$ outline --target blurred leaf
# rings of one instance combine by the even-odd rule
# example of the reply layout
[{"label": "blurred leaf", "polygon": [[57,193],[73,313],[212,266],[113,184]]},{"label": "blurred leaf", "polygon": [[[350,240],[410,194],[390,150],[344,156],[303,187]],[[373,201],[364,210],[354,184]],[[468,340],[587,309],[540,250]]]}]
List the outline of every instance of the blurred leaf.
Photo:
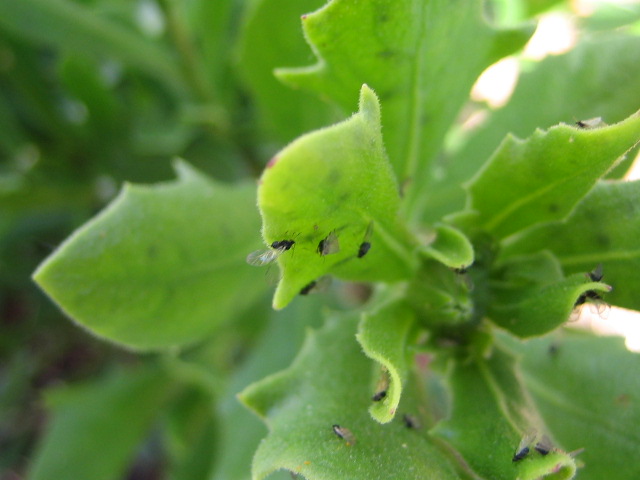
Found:
[{"label": "blurred leaf", "polygon": [[569,450],[585,448],[578,458],[585,464],[578,477],[582,480],[598,480],[602,479],[621,480],[640,478],[640,463],[632,460],[640,448],[640,434],[637,427],[640,423],[640,380],[637,374],[640,369],[640,356],[624,349],[623,339],[596,337],[582,333],[566,331],[554,337],[547,337],[517,344],[518,351],[524,354],[521,365],[524,380],[553,435]]},{"label": "blurred leaf", "polygon": [[249,384],[290,365],[303,342],[305,331],[310,327],[318,327],[322,324],[323,314],[322,303],[318,297],[310,297],[292,302],[286,310],[279,312],[269,311],[270,322],[263,335],[252,350],[248,359],[233,376],[225,396],[218,405],[217,410],[220,418],[219,433],[221,441],[219,447],[218,461],[212,480],[249,480],[251,476],[251,460],[260,442],[267,433],[265,424],[238,402],[237,394]]},{"label": "blurred leaf", "polygon": [[121,478],[137,447],[146,435],[175,386],[161,369],[152,366],[144,369],[114,374],[93,383],[64,388],[53,392],[48,400],[53,410],[53,419],[34,459],[29,477],[33,480],[85,479],[100,480],[113,480]]},{"label": "blurred leaf", "polygon": [[[313,95],[299,90],[294,90],[278,81],[274,75],[274,68],[286,65],[306,62],[310,58],[308,47],[303,40],[300,16],[323,5],[326,0],[257,0],[247,9],[238,51],[240,69],[244,81],[248,85],[259,108],[258,120],[264,128],[280,142],[286,142],[308,131],[319,128],[336,119],[330,106]],[[353,109],[348,107],[347,112]]]},{"label": "blurred leaf", "polygon": [[637,273],[640,269],[640,252],[637,239],[640,238],[640,181],[630,182],[607,182],[599,182],[590,193],[576,208],[566,220],[542,225],[524,233],[506,244],[502,252],[504,257],[521,253],[532,252],[541,249],[548,249],[556,255],[566,273],[591,272],[599,263],[603,265],[604,281],[613,286],[613,290],[606,295],[606,301],[625,308],[640,310],[640,300],[637,293],[640,286]]},{"label": "blurred leaf", "polygon": [[24,38],[46,45],[77,52],[81,52],[90,56],[102,55],[119,60],[131,67],[145,72],[177,93],[184,92],[185,88],[183,80],[175,59],[170,52],[158,44],[114,22],[101,17],[88,7],[80,3],[68,0],[22,0],[18,2],[0,2],[0,27]]},{"label": "blurred leaf", "polygon": [[369,409],[371,416],[380,423],[388,423],[394,418],[400,401],[403,385],[407,378],[408,368],[405,349],[409,332],[415,321],[415,316],[411,309],[402,303],[393,303],[373,313],[364,313],[358,329],[357,339],[361,345],[365,354],[380,364],[382,368],[381,374],[383,378],[381,384],[370,392],[374,395],[379,394],[382,387],[385,393],[384,397],[373,403]]},{"label": "blurred leaf", "polygon": [[481,229],[502,238],[538,223],[563,219],[580,200],[607,171],[614,166],[617,160],[640,141],[640,115],[636,114],[615,125],[591,129],[585,129],[564,125],[553,127],[546,131],[537,131],[525,141],[509,135],[485,165],[467,185],[469,195],[468,208],[479,213],[478,223]]},{"label": "blurred leaf", "polygon": [[[563,55],[547,57],[539,63],[525,65],[513,95],[506,106],[490,113],[488,119],[472,132],[462,148],[453,153],[452,158],[443,158],[438,166],[445,172],[443,179],[434,182],[432,188],[425,192],[425,202],[429,205],[425,212],[425,220],[437,221],[445,214],[463,207],[465,200],[465,193],[461,184],[479,170],[509,132],[520,138],[528,137],[538,128],[544,128],[560,123],[600,117],[607,123],[614,123],[627,117],[636,111],[640,105],[640,91],[637,87],[637,79],[640,75],[640,37],[616,35],[609,33],[579,42],[575,49]],[[628,162],[622,162],[620,168],[624,167],[617,176],[623,175],[628,167]]]},{"label": "blurred leaf", "polygon": [[546,456],[533,452],[519,462],[511,461],[523,435],[532,428],[542,431],[543,425],[527,395],[514,369],[515,359],[504,350],[496,348],[488,359],[475,359],[465,363],[457,361],[451,367],[448,381],[453,399],[450,417],[435,427],[433,433],[448,442],[459,451],[471,468],[483,478],[498,480],[508,479],[531,480],[540,478],[560,480],[573,478],[576,466],[572,458],[563,452],[553,452]]},{"label": "blurred leaf", "polygon": [[411,208],[424,187],[432,160],[439,152],[445,134],[466,100],[473,84],[481,72],[490,64],[522,47],[532,32],[532,28],[498,31],[491,29],[483,19],[481,1],[471,0],[455,3],[431,0],[375,1],[334,0],[318,11],[302,17],[305,35],[318,59],[317,64],[307,67],[277,70],[278,76],[291,85],[312,90],[335,101],[347,111],[353,110],[353,94],[365,82],[380,94],[385,124],[385,141],[395,172],[401,182],[411,181],[406,206]]},{"label": "blurred leaf", "polygon": [[[261,480],[274,471],[283,468],[299,473],[309,480],[344,478],[359,480],[375,478],[420,479],[428,478],[451,479],[458,478],[451,466],[430,440],[397,423],[382,425],[372,420],[367,411],[370,401],[370,381],[371,365],[354,339],[356,319],[352,317],[336,317],[329,320],[321,330],[309,334],[301,351],[291,367],[250,386],[241,395],[242,401],[265,419],[270,431],[268,436],[260,445],[253,462],[253,480]],[[342,439],[333,432],[333,424],[348,429]]]},{"label": "blurred leaf", "polygon": [[421,249],[424,254],[451,268],[460,269],[470,266],[474,260],[473,246],[467,237],[458,230],[452,227],[445,225],[439,225],[435,227],[435,240],[431,243]]},{"label": "blurred leaf", "polygon": [[[414,260],[410,253],[396,219],[399,202],[398,188],[383,146],[380,130],[380,114],[378,101],[374,93],[365,85],[361,90],[360,111],[344,122],[300,137],[273,158],[263,173],[258,191],[259,205],[263,220],[263,234],[266,245],[285,240],[294,240],[295,244],[278,258],[283,273],[273,301],[275,309],[283,308],[311,282],[330,272],[341,278],[367,281],[380,280],[397,280],[409,275]],[[365,242],[370,242],[370,252],[360,256],[360,247]],[[321,253],[320,243],[331,247],[328,253]]]},{"label": "blurred leaf", "polygon": [[176,167],[179,177],[177,181],[152,187],[128,185],[109,207],[73,235],[39,267],[33,278],[67,314],[94,333],[133,348],[150,349],[179,345],[200,340],[223,322],[240,312],[238,305],[248,305],[261,294],[266,286],[264,279],[243,262],[246,253],[256,247],[259,220],[254,205],[254,187],[250,185],[228,186],[209,180],[184,163],[178,163]]}]

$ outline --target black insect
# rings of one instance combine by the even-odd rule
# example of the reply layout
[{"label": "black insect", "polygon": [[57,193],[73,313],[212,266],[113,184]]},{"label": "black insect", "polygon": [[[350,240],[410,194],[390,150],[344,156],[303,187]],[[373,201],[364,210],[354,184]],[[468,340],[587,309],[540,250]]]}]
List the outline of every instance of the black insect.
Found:
[{"label": "black insect", "polygon": [[313,290],[317,283],[315,280],[308,284],[300,290],[300,295],[307,295]]},{"label": "black insect", "polygon": [[355,444],[355,437],[349,429],[342,427],[335,423],[332,427],[334,433],[341,439],[345,440],[347,445],[351,445]]},{"label": "black insect", "polygon": [[362,258],[370,251],[371,245],[370,239],[373,231],[373,221],[368,226],[363,240],[358,249],[357,258]]},{"label": "black insect", "polygon": [[[597,291],[593,290],[587,290],[581,294],[575,302],[574,307],[580,306],[590,300],[595,302],[603,300]],[[602,264],[598,264],[598,266],[592,271],[586,274],[587,278],[593,282],[600,282],[604,277]]]},{"label": "black insect", "polygon": [[318,253],[323,256],[338,253],[340,249],[338,237],[335,232],[331,232],[328,236],[321,240],[318,245],[317,250]]},{"label": "black insect", "polygon": [[529,455],[530,451],[530,447],[535,440],[537,436],[536,430],[532,429],[526,433],[521,440],[516,450],[512,459],[512,462],[516,462],[520,461]]},{"label": "black insect", "polygon": [[591,129],[606,126],[601,117],[596,117],[591,119],[575,121],[575,125],[579,128],[584,129]]},{"label": "black insect", "polygon": [[366,241],[362,243],[361,243],[358,250],[357,257],[357,258],[361,258],[365,256],[367,254],[371,247],[371,243],[367,241]]},{"label": "black insect", "polygon": [[543,435],[540,440],[538,440],[534,447],[535,450],[543,456],[545,456],[551,452],[554,448],[552,443],[550,439],[545,435]]},{"label": "black insect", "polygon": [[387,395],[387,390],[382,390],[380,391],[379,391],[372,396],[372,400],[376,402],[378,402],[384,399]]},{"label": "black insect", "polygon": [[300,295],[306,295],[323,292],[327,291],[331,283],[331,277],[327,275],[312,281],[300,290]]},{"label": "black insect", "polygon": [[404,414],[403,417],[403,421],[406,427],[410,429],[418,429],[420,428],[420,424],[418,420],[413,416],[408,414]]},{"label": "black insect", "polygon": [[272,263],[284,253],[292,248],[295,243],[295,240],[280,240],[272,242],[269,249],[255,251],[248,254],[246,258],[247,263],[253,266],[263,266]]}]

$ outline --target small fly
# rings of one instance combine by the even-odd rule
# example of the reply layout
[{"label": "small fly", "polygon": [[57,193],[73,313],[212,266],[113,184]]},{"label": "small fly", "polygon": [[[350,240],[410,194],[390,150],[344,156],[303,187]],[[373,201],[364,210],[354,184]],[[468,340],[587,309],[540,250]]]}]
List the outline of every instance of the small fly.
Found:
[{"label": "small fly", "polygon": [[384,366],[381,369],[380,377],[377,383],[376,388],[376,392],[372,397],[372,401],[378,402],[384,399],[387,395],[388,390],[390,382],[390,379],[388,371]]},{"label": "small fly", "polygon": [[247,255],[246,260],[249,265],[256,266],[264,266],[272,263],[276,260],[286,251],[290,250],[296,242],[293,240],[281,240],[272,242],[269,249],[254,251]]},{"label": "small fly", "polygon": [[339,242],[337,234],[335,232],[331,232],[329,235],[320,241],[317,248],[317,252],[321,255],[324,256],[338,253],[340,250]]},{"label": "small fly", "polygon": [[417,429],[421,428],[420,422],[419,422],[417,418],[412,415],[407,414],[403,414],[403,421],[406,427],[410,429]]},{"label": "small fly", "polygon": [[[594,305],[597,313],[599,316],[603,317],[609,306],[598,292],[594,290],[587,290],[578,297],[574,304],[574,308],[582,305],[588,302]],[[594,270],[585,274],[588,279],[593,282],[601,282],[604,276],[602,264],[600,262]]]},{"label": "small fly", "polygon": [[606,126],[606,124],[601,117],[595,117],[595,118],[584,120],[580,120],[575,123],[576,126],[581,129],[592,129],[600,127]]},{"label": "small fly", "polygon": [[342,427],[335,423],[332,427],[334,433],[341,439],[345,440],[347,445],[352,445],[356,443],[355,437],[349,429]]},{"label": "small fly", "polygon": [[545,456],[551,452],[554,448],[553,444],[547,435],[543,435],[535,444],[534,449],[543,456]]}]

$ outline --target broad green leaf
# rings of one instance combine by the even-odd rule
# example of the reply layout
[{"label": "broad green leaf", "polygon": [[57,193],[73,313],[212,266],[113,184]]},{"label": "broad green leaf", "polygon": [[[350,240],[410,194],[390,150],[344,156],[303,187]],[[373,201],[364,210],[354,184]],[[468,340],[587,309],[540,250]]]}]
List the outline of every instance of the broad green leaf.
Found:
[{"label": "broad green leaf", "polygon": [[640,300],[637,294],[639,287],[637,272],[640,268],[640,249],[637,242],[640,237],[640,182],[607,182],[600,182],[578,206],[566,220],[542,225],[529,231],[507,243],[502,251],[504,257],[521,253],[532,252],[543,248],[552,251],[566,273],[591,272],[599,263],[603,265],[604,281],[613,287],[612,291],[605,296],[607,302],[626,308],[640,310]]},{"label": "broad green leaf", "polygon": [[327,103],[318,99],[310,93],[292,89],[282,84],[274,75],[274,69],[281,66],[305,62],[309,58],[308,47],[304,42],[300,22],[300,16],[323,5],[326,0],[257,0],[246,11],[238,50],[240,71],[245,82],[250,89],[259,107],[258,122],[280,141],[288,141],[304,133],[322,126],[332,119],[330,107]]},{"label": "broad green leaf", "polygon": [[133,348],[150,349],[181,345],[199,340],[238,312],[238,305],[248,305],[266,289],[265,279],[243,261],[247,252],[257,247],[253,234],[259,230],[259,220],[255,207],[254,187],[250,185],[230,186],[211,181],[184,163],[178,163],[176,167],[179,177],[177,181],[155,186],[127,185],[116,199],[100,214],[77,231],[35,271],[34,279],[47,294],[74,320],[97,335]]},{"label": "broad green leaf", "polygon": [[614,123],[627,117],[637,110],[640,103],[640,91],[637,87],[637,79],[640,74],[640,37],[628,35],[624,36],[608,34],[591,39],[584,39],[572,50],[564,55],[550,56],[538,63],[523,66],[519,81],[508,104],[498,110],[488,112],[488,119],[472,132],[463,147],[457,150],[442,162],[443,177],[434,181],[429,190],[425,191],[425,219],[432,222],[438,220],[445,214],[463,207],[465,200],[465,193],[461,185],[478,171],[509,132],[521,138],[529,137],[539,127],[545,128],[562,122],[571,123],[600,116],[605,123]]},{"label": "broad green leaf", "polygon": [[[263,172],[258,190],[258,201],[263,220],[263,236],[267,245],[284,240],[292,240],[296,243],[278,257],[282,275],[273,303],[275,309],[283,308],[308,285],[328,273],[335,273],[339,278],[368,281],[383,280],[390,281],[402,279],[410,275],[415,262],[404,231],[398,226],[397,213],[399,202],[398,187],[382,143],[379,104],[374,92],[365,85],[361,90],[360,111],[344,122],[300,137],[274,157]],[[362,252],[361,248],[366,241],[370,246],[370,251]],[[333,247],[323,253],[322,245]]]},{"label": "broad green leaf", "polygon": [[375,380],[375,386],[370,390],[373,397],[383,391],[385,395],[370,406],[369,411],[372,417],[380,423],[388,423],[394,418],[399,404],[404,382],[406,381],[408,369],[406,347],[408,335],[415,320],[412,310],[402,303],[393,303],[373,313],[365,313],[359,325],[357,339],[361,345],[365,354],[380,364],[383,369]]},{"label": "broad green leaf", "polygon": [[83,479],[110,480],[122,477],[135,452],[136,448],[148,433],[154,419],[158,416],[163,405],[170,397],[175,385],[160,368],[148,367],[143,369],[113,374],[104,379],[87,384],[65,387],[50,394],[49,402],[53,410],[53,417],[32,464],[29,478],[35,480]]},{"label": "broad green leaf", "polygon": [[443,0],[380,0],[374,1],[334,0],[318,11],[302,17],[306,37],[318,59],[316,64],[308,67],[277,70],[278,76],[289,84],[314,91],[335,101],[347,111],[353,109],[353,93],[365,82],[379,93],[383,107],[386,144],[396,173],[402,183],[410,181],[406,202],[410,206],[423,189],[426,178],[430,173],[430,164],[441,148],[443,138],[462,105],[467,101],[469,92],[478,75],[492,63],[522,47],[532,32],[532,28],[498,31],[489,27],[483,18],[481,1],[467,0],[454,3]]},{"label": "broad green leaf", "polygon": [[640,115],[636,114],[615,125],[592,129],[583,129],[576,126],[560,125],[545,131],[538,130],[526,140],[521,140],[509,135],[487,163],[467,185],[469,195],[467,208],[478,211],[480,228],[502,238],[535,224],[564,218],[601,177],[628,151],[640,141]]},{"label": "broad green leaf", "polygon": [[527,337],[544,334],[556,328],[568,320],[580,295],[589,291],[606,292],[610,290],[609,286],[600,282],[591,281],[583,274],[575,274],[563,279],[558,262],[547,250],[539,253],[515,258],[500,267],[492,280],[491,296],[492,301],[489,305],[487,315],[493,322],[520,337]]},{"label": "broad green leaf", "polygon": [[502,349],[496,347],[489,358],[479,358],[465,362],[457,361],[451,366],[448,382],[453,400],[450,416],[431,431],[457,449],[471,468],[483,478],[495,480],[532,480],[540,478],[561,480],[573,478],[576,467],[572,458],[564,452],[553,452],[545,457],[534,451],[518,463],[512,460],[523,436],[532,428],[538,431],[546,431],[543,424],[516,373],[514,357]]},{"label": "broad green leaf", "polygon": [[101,17],[87,6],[77,2],[68,0],[23,0],[19,2],[0,2],[0,26],[9,31],[40,43],[83,53],[91,56],[102,55],[117,59],[132,67],[149,74],[159,81],[163,82],[177,92],[184,92],[185,86],[178,64],[167,50],[117,23]]},{"label": "broad green leaf", "polygon": [[421,252],[432,258],[451,268],[463,269],[471,265],[474,260],[473,246],[466,236],[456,229],[446,225],[440,225],[435,228],[435,240],[421,249]]},{"label": "broad green leaf", "polygon": [[[449,479],[459,478],[451,465],[429,439],[417,434],[398,422],[382,425],[372,420],[367,410],[371,400],[371,362],[362,352],[355,338],[357,319],[352,317],[333,317],[321,330],[309,334],[299,355],[289,368],[250,386],[240,395],[243,402],[266,420],[270,433],[260,445],[253,462],[253,480],[260,480],[278,469],[285,469],[299,473],[308,480],[347,478],[353,480],[380,478],[402,480],[430,478]],[[343,439],[334,433],[333,424],[348,429]]]},{"label": "broad green leaf", "polygon": [[596,337],[582,333],[566,331],[557,336],[537,339],[521,344],[517,349],[524,354],[521,366],[524,380],[546,422],[554,436],[562,445],[571,450],[584,448],[584,452],[577,457],[585,465],[577,477],[582,480],[598,480],[602,479],[621,480],[640,478],[640,463],[634,460],[640,448],[640,433],[637,427],[640,423],[640,384],[638,376],[640,369],[640,355],[626,351],[622,338],[608,337]]},{"label": "broad green leaf", "polygon": [[226,392],[216,407],[220,420],[219,431],[220,439],[218,459],[212,480],[249,480],[251,476],[251,461],[261,439],[267,435],[267,429],[264,423],[238,401],[237,394],[251,383],[259,380],[290,365],[302,345],[306,329],[321,326],[323,317],[322,301],[317,297],[311,297],[295,301],[285,310],[278,312],[269,309],[270,322],[265,331],[252,350],[248,359],[232,377]]}]

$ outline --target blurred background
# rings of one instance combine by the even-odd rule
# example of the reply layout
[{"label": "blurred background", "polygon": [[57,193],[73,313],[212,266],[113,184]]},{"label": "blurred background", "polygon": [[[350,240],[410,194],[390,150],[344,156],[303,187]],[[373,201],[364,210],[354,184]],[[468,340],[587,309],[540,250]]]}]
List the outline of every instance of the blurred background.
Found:
[{"label": "blurred background", "polygon": [[[319,0],[0,0],[0,480],[23,480],[48,418],[42,394],[50,388],[103,376],[116,365],[132,365],[139,361],[135,355],[97,340],[67,320],[29,279],[38,264],[61,242],[114,198],[123,182],[152,183],[174,179],[170,161],[180,156],[201,170],[225,182],[258,175],[270,155],[300,134],[342,118],[344,114],[306,93],[291,91],[272,78],[273,67],[307,65],[316,60],[301,36],[299,17],[325,3]],[[478,127],[490,112],[506,105],[523,70],[532,62],[571,51],[583,30],[613,30],[640,20],[638,2],[618,2],[530,0],[488,2],[487,10],[495,23],[506,25],[537,16],[539,28],[521,57],[502,60],[482,76],[470,96],[470,108],[460,117],[459,130],[450,144],[458,145],[464,132]],[[125,477],[131,480],[164,478],[162,454],[140,455]],[[586,322],[601,322],[611,331],[628,335],[628,346],[640,350],[636,322],[619,318],[614,310],[603,323],[599,316]]]}]

